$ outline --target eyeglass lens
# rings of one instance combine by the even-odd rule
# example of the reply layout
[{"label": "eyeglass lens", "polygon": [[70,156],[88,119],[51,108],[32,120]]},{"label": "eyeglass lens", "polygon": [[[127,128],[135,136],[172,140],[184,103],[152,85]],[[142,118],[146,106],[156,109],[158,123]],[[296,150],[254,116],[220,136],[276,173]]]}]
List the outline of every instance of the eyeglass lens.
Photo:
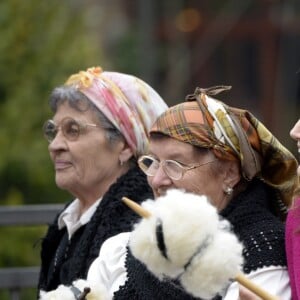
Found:
[{"label": "eyeglass lens", "polygon": [[[170,177],[177,180],[181,178],[184,172],[184,171],[180,165],[175,161],[167,160],[162,162],[162,166],[164,170],[167,174]],[[154,176],[159,168],[160,164],[157,160],[151,157],[141,157],[143,158],[139,161],[141,169],[149,176]]]},{"label": "eyeglass lens", "polygon": [[69,118],[62,120],[61,125],[62,126],[58,126],[51,120],[46,121],[43,128],[45,137],[50,142],[54,140],[58,132],[59,127],[60,127],[62,131],[64,136],[69,140],[76,140],[80,134],[81,128],[80,124],[75,120],[70,118]]}]

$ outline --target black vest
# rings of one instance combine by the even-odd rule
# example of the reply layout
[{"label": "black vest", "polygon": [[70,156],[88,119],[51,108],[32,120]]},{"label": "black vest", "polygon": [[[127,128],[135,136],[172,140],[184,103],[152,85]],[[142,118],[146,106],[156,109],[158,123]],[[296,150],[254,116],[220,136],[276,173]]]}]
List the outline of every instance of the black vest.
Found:
[{"label": "black vest", "polygon": [[[254,180],[246,190],[233,199],[230,203],[220,214],[232,224],[233,230],[245,247],[243,253],[245,261],[244,268],[244,272],[248,273],[262,267],[273,266],[286,266],[286,261],[284,243],[284,225],[273,213],[273,204],[275,200],[275,195],[274,190],[258,180]],[[127,271],[127,280],[114,295],[114,300],[184,300],[192,300],[197,299],[188,294],[177,282],[169,280],[160,281],[148,271],[143,263],[134,258],[130,251],[127,251],[127,255],[125,264]],[[221,299],[219,295],[213,299]]]},{"label": "black vest", "polygon": [[153,198],[153,194],[147,182],[146,176],[140,171],[138,167],[135,167],[117,180],[103,197],[93,216],[89,222],[78,230],[72,237],[70,241],[68,241],[66,228],[59,230],[57,223],[58,215],[50,227],[42,243],[41,256],[41,269],[38,288],[47,291],[56,289],[59,284],[69,285],[75,280],[79,278],[86,278],[88,270],[91,264],[98,256],[103,242],[110,237],[119,233],[132,230],[132,226],[137,220],[138,216],[121,201],[121,197],[125,196],[139,203],[146,199]]}]

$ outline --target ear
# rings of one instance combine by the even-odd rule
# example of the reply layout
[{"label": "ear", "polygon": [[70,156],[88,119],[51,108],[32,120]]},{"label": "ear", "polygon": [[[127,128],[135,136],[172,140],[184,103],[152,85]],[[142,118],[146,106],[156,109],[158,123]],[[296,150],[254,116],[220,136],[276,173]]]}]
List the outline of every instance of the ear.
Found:
[{"label": "ear", "polygon": [[236,185],[241,179],[240,167],[237,161],[228,161],[226,170],[224,173],[225,178],[224,176],[223,186],[224,190],[229,187],[234,188]]},{"label": "ear", "polygon": [[125,163],[133,156],[133,152],[131,148],[130,148],[126,142],[122,143],[122,146],[119,153],[119,159],[120,163]]}]

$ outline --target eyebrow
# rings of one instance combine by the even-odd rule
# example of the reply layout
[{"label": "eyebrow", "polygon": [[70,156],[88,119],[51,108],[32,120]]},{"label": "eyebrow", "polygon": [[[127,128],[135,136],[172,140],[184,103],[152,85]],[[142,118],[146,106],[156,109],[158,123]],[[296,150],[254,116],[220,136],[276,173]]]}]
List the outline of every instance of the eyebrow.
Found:
[{"label": "eyebrow", "polygon": [[[190,162],[185,162],[181,161],[183,160],[188,156],[186,155],[183,156],[182,153],[178,152],[173,152],[175,153],[170,153],[170,154],[168,153],[167,157],[163,160],[173,160],[180,163],[184,165],[188,165],[189,163]],[[157,155],[151,152],[150,151],[148,155],[151,156],[160,161],[160,160]]]}]

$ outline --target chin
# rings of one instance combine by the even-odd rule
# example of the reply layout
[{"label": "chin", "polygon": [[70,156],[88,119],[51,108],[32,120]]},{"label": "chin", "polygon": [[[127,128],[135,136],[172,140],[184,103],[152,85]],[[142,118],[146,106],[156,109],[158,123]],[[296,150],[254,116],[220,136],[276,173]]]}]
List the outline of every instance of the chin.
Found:
[{"label": "chin", "polygon": [[59,178],[59,176],[56,176],[56,181],[55,179],[57,187],[61,188],[60,189],[69,191],[71,186],[74,186],[74,184],[71,184],[70,181],[62,178]]}]

